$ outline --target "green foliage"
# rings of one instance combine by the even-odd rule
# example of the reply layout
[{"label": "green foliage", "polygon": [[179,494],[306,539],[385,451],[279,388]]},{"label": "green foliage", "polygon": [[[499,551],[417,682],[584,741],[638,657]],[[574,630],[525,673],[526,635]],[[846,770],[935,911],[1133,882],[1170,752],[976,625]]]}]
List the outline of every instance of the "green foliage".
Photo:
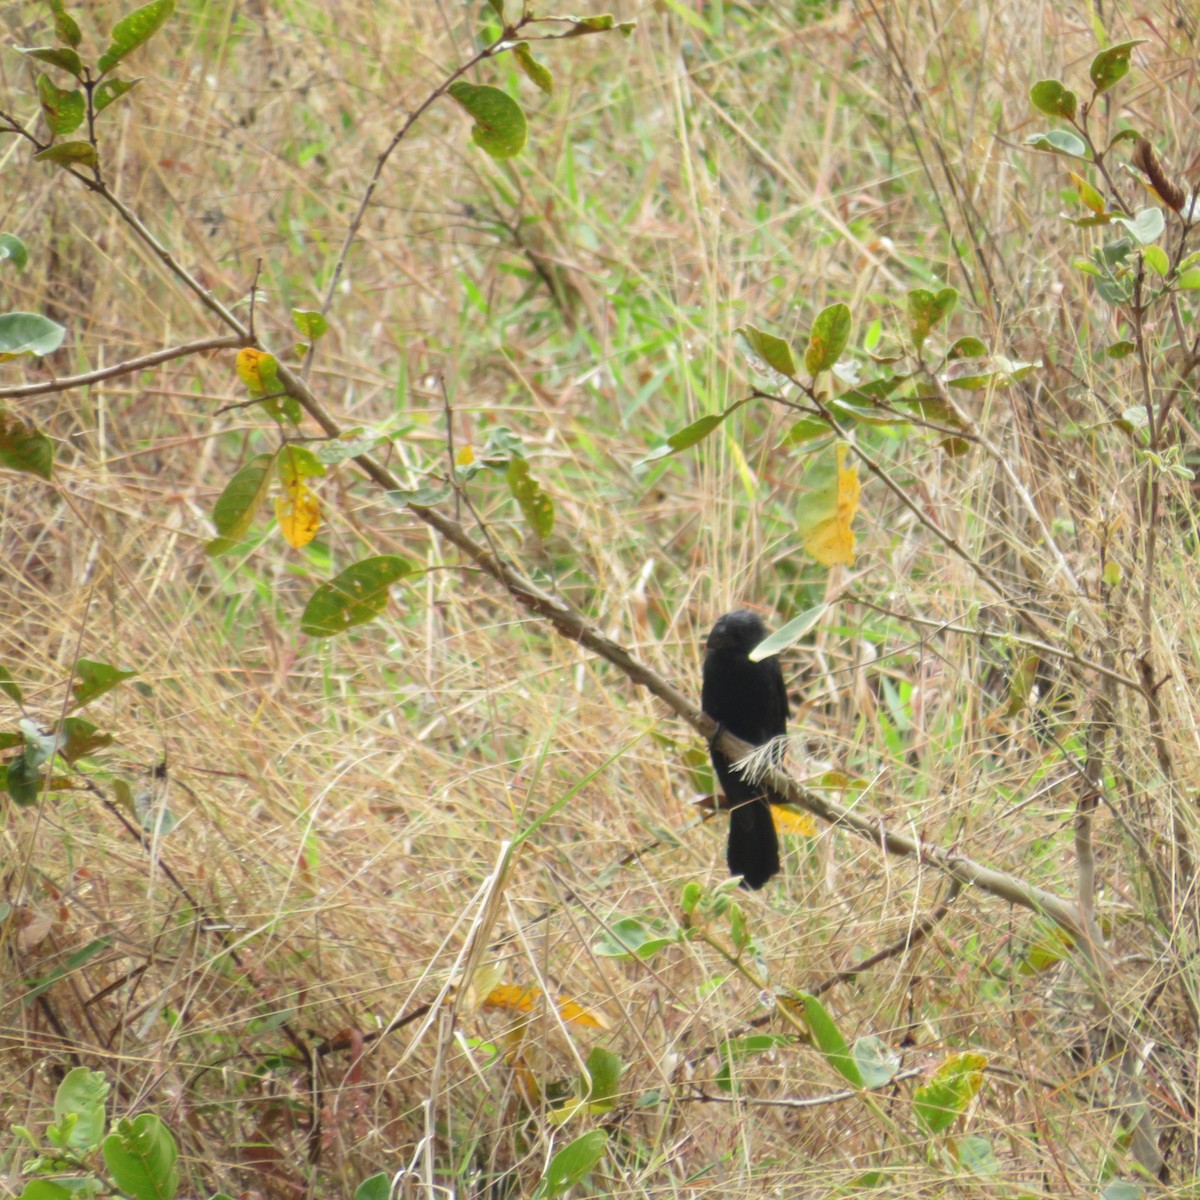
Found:
[{"label": "green foliage", "polygon": [[312,637],[327,638],[373,620],[386,609],[391,586],[414,572],[413,564],[399,555],[380,555],[361,560],[339,573],[334,579],[318,588],[306,605],[300,624],[301,630]]},{"label": "green foliage", "polygon": [[552,1200],[583,1181],[588,1174],[596,1167],[607,1151],[609,1135],[603,1130],[593,1130],[578,1137],[553,1155],[534,1194],[534,1200]]},{"label": "green foliage", "polygon": [[447,89],[448,94],[474,119],[472,138],[479,147],[495,159],[508,159],[520,153],[527,142],[527,125],[525,116],[519,105],[500,89],[488,85],[478,86],[458,80]]}]

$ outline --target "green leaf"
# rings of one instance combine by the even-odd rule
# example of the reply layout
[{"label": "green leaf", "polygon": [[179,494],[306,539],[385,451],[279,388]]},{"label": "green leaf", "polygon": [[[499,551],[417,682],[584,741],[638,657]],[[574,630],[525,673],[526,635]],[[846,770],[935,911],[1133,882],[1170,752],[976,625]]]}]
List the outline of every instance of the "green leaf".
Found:
[{"label": "green leaf", "polygon": [[73,47],[78,47],[82,38],[80,28],[74,19],[67,13],[61,0],[48,0],[50,9],[54,18],[55,35],[62,41]]},{"label": "green leaf", "polygon": [[16,47],[18,52],[30,58],[61,68],[74,76],[78,79],[82,79],[83,71],[83,64],[79,55],[75,50],[61,47]]},{"label": "green leaf", "polygon": [[900,1055],[879,1038],[873,1035],[868,1035],[856,1040],[853,1049],[853,1056],[863,1080],[863,1086],[870,1088],[882,1087],[893,1079],[901,1065]]},{"label": "green leaf", "polygon": [[1113,223],[1122,225],[1141,245],[1148,245],[1156,240],[1163,232],[1166,223],[1162,212],[1158,207],[1149,207],[1139,211],[1134,217],[1112,216]]},{"label": "green leaf", "polygon": [[957,304],[958,292],[953,287],[944,287],[936,293],[923,289],[915,289],[909,292],[907,298],[907,310],[911,337],[918,350],[922,347],[932,329],[945,319]]},{"label": "green leaf", "polygon": [[395,555],[382,555],[367,558],[351,565],[330,581],[320,586],[309,600],[301,617],[301,630],[310,636],[323,638],[337,635],[352,627],[370,622],[385,610],[389,599],[391,585],[414,572],[414,566],[405,558]]},{"label": "green leaf", "polygon": [[328,465],[335,465],[354,457],[368,453],[387,438],[376,430],[359,427],[343,432],[339,437],[317,443],[313,452],[320,461]]},{"label": "green leaf", "polygon": [[989,353],[988,347],[981,339],[971,336],[964,336],[956,340],[946,353],[947,360],[952,360],[964,358],[978,358],[987,357]]},{"label": "green leaf", "polygon": [[790,427],[785,440],[788,445],[798,445],[832,433],[832,429],[828,422],[822,418],[808,417],[799,420]]},{"label": "green leaf", "polygon": [[111,31],[109,47],[99,59],[97,65],[100,75],[106,74],[126,55],[147,41],[165,22],[174,10],[175,0],[151,0],[151,2],[136,10],[118,22]]},{"label": "green leaf", "polygon": [[811,630],[828,610],[828,604],[821,604],[807,610],[788,622],[754,647],[748,656],[752,662],[759,662],[790,647]]},{"label": "green leaf", "polygon": [[608,1143],[608,1133],[601,1129],[596,1129],[582,1135],[554,1154],[549,1163],[535,1193],[538,1200],[552,1200],[580,1182],[596,1165],[605,1154]]},{"label": "green leaf", "polygon": [[1183,272],[1178,275],[1175,282],[1180,289],[1187,290],[1193,290],[1200,289],[1200,269],[1194,268]]},{"label": "green leaf", "polygon": [[262,454],[255,457],[229,481],[215,505],[212,519],[219,535],[206,544],[205,551],[211,556],[227,553],[240,543],[250,528],[257,510],[263,501],[269,486],[274,459],[273,455]]},{"label": "green leaf", "polygon": [[1025,138],[1025,144],[1035,149],[1082,158],[1087,154],[1086,144],[1078,135],[1066,130],[1050,130],[1052,131],[1034,133]]},{"label": "green leaf", "polygon": [[105,1130],[105,1104],[110,1085],[102,1073],[78,1066],[67,1073],[57,1088],[54,1103],[55,1122],[63,1126],[72,1115],[75,1119],[62,1146],[81,1154],[88,1153],[100,1144]]},{"label": "green leaf", "polygon": [[553,501],[532,476],[527,462],[522,458],[513,458],[507,467],[506,478],[510,491],[518,503],[529,528],[543,541],[549,536],[553,529],[555,517]]},{"label": "green leaf", "polygon": [[771,1034],[757,1034],[727,1039],[721,1048],[723,1062],[716,1075],[716,1081],[723,1091],[733,1091],[733,1068],[735,1064],[753,1055],[765,1053],[787,1044],[787,1039],[781,1035]]},{"label": "green leaf", "polygon": [[526,118],[520,106],[500,89],[489,86],[477,86],[459,80],[446,90],[475,120],[471,135],[476,144],[495,159],[507,159],[519,154],[525,145],[527,136]]},{"label": "green leaf", "polygon": [[36,83],[43,115],[53,136],[65,136],[75,131],[83,122],[85,115],[85,99],[81,89],[60,89],[44,73],[38,75]]},{"label": "green leaf", "polygon": [[940,1133],[949,1127],[980,1089],[987,1060],[984,1056],[971,1053],[955,1054],[945,1060],[931,1079],[916,1089],[913,1097],[912,1110],[919,1127],[927,1134]]},{"label": "green leaf", "polygon": [[72,691],[75,697],[73,707],[82,707],[111,690],[125,680],[136,676],[139,672],[132,670],[120,670],[110,664],[86,659],[79,659],[76,663]]},{"label": "green leaf", "polygon": [[118,1188],[137,1200],[173,1200],[178,1190],[177,1149],[171,1133],[156,1115],[144,1112],[132,1120],[124,1118],[117,1122],[116,1130],[103,1141],[104,1161]]},{"label": "green leaf", "polygon": [[1096,55],[1090,66],[1089,75],[1097,94],[1106,90],[1126,75],[1130,68],[1131,49],[1147,40],[1138,39],[1114,45]]},{"label": "green leaf", "polygon": [[64,327],[37,313],[16,311],[0,315],[0,361],[17,355],[26,354],[45,356],[57,350],[63,342],[66,331]]},{"label": "green leaf", "polygon": [[790,346],[784,340],[746,324],[737,329],[755,354],[771,368],[780,374],[791,378],[798,374]]},{"label": "green leaf", "polygon": [[642,466],[691,447],[700,442],[722,424],[726,419],[750,398],[746,398],[736,402],[723,412],[718,414],[707,414],[669,436],[664,445],[657,447],[638,461],[637,466]]},{"label": "green leaf", "polygon": [[[618,1087],[623,1068],[622,1061],[618,1055],[597,1045],[589,1054],[586,1065],[590,1082],[588,1098],[592,1106],[605,1105],[611,1110],[618,1094]],[[595,1106],[591,1111],[600,1111]]]},{"label": "green leaf", "polygon": [[15,235],[7,233],[0,233],[0,260],[11,260],[18,269],[22,269],[26,266],[28,259],[28,252],[23,242]]},{"label": "green leaf", "polygon": [[293,487],[296,483],[305,479],[323,477],[327,474],[327,468],[316,453],[306,447],[287,442],[276,455],[276,474],[285,488]]},{"label": "green leaf", "polygon": [[1145,1190],[1138,1184],[1131,1181],[1113,1180],[1101,1191],[1101,1200],[1145,1200]]},{"label": "green leaf", "polygon": [[1148,266],[1159,276],[1165,276],[1170,268],[1169,258],[1164,250],[1156,245],[1147,245],[1143,253],[1144,258]]},{"label": "green leaf", "polygon": [[634,917],[625,917],[610,922],[592,944],[593,952],[599,956],[620,959],[627,961],[646,960],[676,941],[675,932],[662,920],[657,918],[647,921]]},{"label": "green leaf", "polygon": [[958,1138],[954,1144],[955,1156],[959,1165],[974,1175],[986,1178],[993,1178],[999,1175],[1002,1168],[995,1155],[992,1143],[988,1139],[973,1135]]},{"label": "green leaf", "polygon": [[391,1175],[386,1172],[380,1172],[362,1181],[354,1191],[354,1200],[390,1200],[391,1186]]},{"label": "green leaf", "polygon": [[87,1195],[95,1182],[92,1177],[70,1177],[72,1182],[81,1185],[70,1188],[48,1179],[31,1179],[27,1181],[17,1200],[77,1200],[82,1195]]},{"label": "green leaf", "polygon": [[554,83],[552,74],[545,66],[534,58],[526,42],[518,42],[512,48],[518,65],[522,72],[543,92],[548,95],[554,95]]},{"label": "green leaf", "polygon": [[1035,84],[1030,90],[1030,98],[1035,108],[1046,115],[1071,120],[1077,115],[1077,95],[1057,80],[1044,80]]},{"label": "green leaf", "polygon": [[803,1009],[804,1019],[813,1037],[814,1043],[830,1065],[855,1088],[864,1086],[862,1074],[841,1032],[820,1001],[813,995],[801,992],[797,997]]},{"label": "green leaf", "polygon": [[832,368],[849,342],[852,320],[850,309],[843,303],[837,303],[824,309],[815,320],[805,356],[805,368],[811,376]]},{"label": "green leaf", "polygon": [[99,113],[129,91],[141,81],[141,76],[127,82],[116,77],[102,81],[95,89],[93,95],[93,103],[95,111]]},{"label": "green leaf", "polygon": [[984,360],[960,360],[949,364],[942,377],[949,386],[966,390],[980,390],[990,385],[997,388],[1007,387],[1023,379],[1042,366],[1041,360],[1030,362],[1010,359],[1001,355],[996,355]]},{"label": "green leaf", "polygon": [[431,508],[441,503],[453,493],[453,487],[448,483],[439,483],[411,489],[398,489],[387,492],[388,499],[399,505],[423,508]]},{"label": "green leaf", "polygon": [[1122,339],[1108,345],[1104,351],[1106,357],[1116,360],[1124,359],[1136,350],[1136,343],[1128,339]]},{"label": "green leaf", "polygon": [[22,704],[22,694],[20,689],[7,667],[0,663],[0,692],[2,692],[19,705]]},{"label": "green leaf", "polygon": [[[0,468],[32,473],[48,481],[52,476],[54,450],[51,440],[35,429],[31,431],[15,414],[0,410]],[[0,316],[0,324],[5,319]]]},{"label": "green leaf", "polygon": [[328,320],[320,311],[292,308],[291,313],[294,326],[302,336],[311,343],[319,339],[328,330]]},{"label": "green leaf", "polygon": [[97,162],[96,148],[88,141],[77,140],[53,145],[33,156],[35,161],[52,163],[65,166],[77,165],[92,166]]},{"label": "green leaf", "polygon": [[22,755],[9,763],[6,775],[6,789],[13,801],[19,806],[26,807],[37,803],[42,788],[42,777],[37,768],[30,765]]}]

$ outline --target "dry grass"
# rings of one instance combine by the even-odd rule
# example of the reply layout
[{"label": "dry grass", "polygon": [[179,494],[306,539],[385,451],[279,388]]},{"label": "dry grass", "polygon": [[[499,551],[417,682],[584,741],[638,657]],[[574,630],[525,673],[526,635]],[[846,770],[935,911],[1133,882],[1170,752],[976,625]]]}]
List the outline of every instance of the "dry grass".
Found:
[{"label": "dry grass", "polygon": [[[56,440],[55,482],[0,475],[0,658],[23,687],[27,717],[53,727],[78,656],[122,664],[139,674],[87,710],[117,740],[39,807],[4,810],[0,1126],[44,1127],[61,1073],[80,1063],[107,1073],[114,1112],[156,1111],[180,1141],[186,1190],[346,1196],[370,1173],[413,1167],[400,1195],[528,1196],[553,1150],[594,1124],[611,1131],[590,1195],[819,1196],[875,1168],[888,1195],[1094,1193],[1111,1174],[1132,1177],[1111,1042],[1078,962],[1028,970],[1042,925],[970,889],[920,945],[823,994],[847,1038],[876,1034],[920,1069],[966,1049],[987,1055],[986,1083],[953,1132],[991,1139],[998,1178],[973,1177],[912,1124],[909,1080],[863,1104],[814,1050],[789,1040],[738,1061],[736,1091],[720,1087],[721,1044],[752,1032],[790,1033],[764,994],[703,938],[683,939],[643,963],[603,956],[596,946],[621,917],[678,925],[682,886],[722,882],[722,829],[695,816],[697,738],[611,666],[558,637],[345,466],[319,484],[328,524],[310,552],[289,551],[273,532],[246,557],[206,558],[213,501],[239,465],[277,440],[261,413],[215,410],[242,397],[227,353],[13,406]],[[927,435],[859,434],[918,507],[1083,657],[1136,677],[1140,653],[1155,665],[1170,775],[1153,746],[1144,697],[1118,687],[1095,830],[1101,920],[1116,964],[1104,996],[1154,1049],[1139,1073],[1163,1129],[1173,1184],[1195,1173],[1195,895],[1176,838],[1198,835],[1200,649],[1192,492],[1176,475],[1151,518],[1136,503],[1145,464],[1110,418],[1140,401],[1133,364],[1098,353],[1122,331],[1070,260],[1096,236],[1059,221],[1065,162],[1025,152],[1029,83],[1051,75],[1082,80],[1096,46],[1089,11],[1021,0],[1013,5],[868,5],[664,3],[644,9],[636,38],[583,38],[545,52],[560,88],[544,101],[501,60],[476,74],[519,95],[530,110],[531,147],[510,166],[485,159],[453,104],[436,104],[392,162],[348,265],[311,382],[341,424],[387,430],[399,471],[444,470],[447,395],[457,444],[481,446],[497,424],[517,430],[558,514],[548,545],[531,545],[503,482],[480,476],[469,495],[498,545],[655,669],[696,693],[702,636],[716,613],[746,601],[783,620],[844,589],[898,614],[843,599],[786,662],[799,699],[793,766],[818,784],[829,767],[862,781],[859,810],[1069,896],[1078,882],[1071,832],[1102,676],[1047,659],[1039,707],[1005,711],[1021,626],[972,568],[865,470],[859,565],[834,580],[804,555],[794,525],[805,452],[783,442],[792,415],[758,401],[697,449],[645,470],[634,465],[656,439],[745,395],[747,375],[733,330],[746,319],[802,342],[819,307],[845,298],[858,321],[900,328],[905,289],[944,280],[964,296],[952,328],[1046,367],[1017,388],[967,396],[972,414],[1028,490],[1083,588],[1072,591],[996,456],[947,457]],[[134,65],[146,81],[101,124],[109,182],[226,303],[244,296],[262,258],[260,331],[277,348],[292,342],[287,308],[316,305],[373,160],[405,113],[473,50],[481,5],[187,2]],[[0,143],[0,225],[30,245],[30,268],[5,272],[6,308],[45,312],[70,330],[52,369],[62,375],[215,332],[212,320],[137,244],[117,216],[7,139]],[[750,966],[771,989],[808,989],[899,938],[946,893],[936,872],[830,830],[789,839],[784,879],[740,902],[758,950]],[[1195,151],[1192,19],[1164,2],[1142,23],[1118,9],[1111,39],[1150,36],[1112,104],[1183,166]],[[329,643],[303,638],[297,616],[318,581],[369,553],[402,553],[428,568],[376,624]],[[599,1025],[482,1006],[460,974],[468,945],[510,983],[577,1000]],[[556,1128],[545,1111],[600,1044],[623,1060],[619,1108]],[[142,844],[120,799],[165,759],[176,831]],[[1148,519],[1158,524],[1151,642],[1136,621]],[[4,107],[29,117],[37,106],[25,62],[2,56]],[[13,11],[11,45],[47,40],[41,8]],[[0,1132],[0,1161],[14,1195],[25,1150]],[[121,8],[98,3],[80,17],[97,30]],[[1101,594],[1101,548],[1124,582]],[[45,369],[7,363],[0,387]],[[946,633],[912,618],[978,628],[979,637]]]}]

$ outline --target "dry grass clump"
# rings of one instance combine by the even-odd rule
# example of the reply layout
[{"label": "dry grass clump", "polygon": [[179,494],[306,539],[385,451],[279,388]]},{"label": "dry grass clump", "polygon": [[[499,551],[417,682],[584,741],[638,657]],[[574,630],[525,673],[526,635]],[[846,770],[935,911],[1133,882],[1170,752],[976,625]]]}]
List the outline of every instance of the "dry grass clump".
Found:
[{"label": "dry grass clump", "polygon": [[[554,98],[537,98],[509,56],[472,76],[519,96],[531,115],[524,157],[491,162],[471,146],[462,112],[439,103],[396,154],[349,254],[309,384],[342,428],[370,427],[391,438],[384,459],[412,483],[447,470],[447,434],[480,452],[501,425],[521,439],[557,523],[544,541],[530,535],[502,477],[484,472],[444,509],[693,697],[704,634],[718,612],[750,602],[780,621],[828,600],[814,635],[786,656],[795,702],[791,767],[817,793],[933,848],[949,849],[1075,900],[1089,888],[1104,948],[1098,959],[1048,921],[975,888],[953,889],[936,856],[889,857],[875,841],[820,826],[787,838],[785,875],[760,894],[731,893],[685,920],[680,895],[698,880],[711,898],[723,881],[723,819],[705,821],[702,740],[619,669],[558,633],[349,463],[317,482],[326,520],[305,552],[256,523],[258,544],[230,557],[205,554],[216,496],[278,433],[259,408],[220,409],[243,399],[229,350],[11,404],[56,441],[53,482],[0,475],[0,660],[20,683],[3,728],[53,728],[81,657],[138,672],[84,714],[114,738],[34,808],[8,804],[2,837],[1,1125],[42,1129],[57,1085],[73,1066],[104,1071],[111,1112],[155,1111],[179,1140],[186,1194],[349,1195],[369,1174],[406,1170],[401,1195],[532,1195],[553,1152],[592,1127],[608,1130],[608,1152],[576,1195],[822,1196],[871,1178],[877,1192],[911,1197],[1000,1189],[1047,1197],[1134,1177],[1138,1104],[1149,1106],[1165,1164],[1161,1179],[1184,1186],[1195,1170],[1198,611],[1192,481],[1169,471],[1149,504],[1145,453],[1127,428],[1145,393],[1135,360],[1102,352],[1129,331],[1070,261],[1102,237],[1059,221],[1066,162],[1019,145],[1042,127],[1027,87],[1045,77],[1083,80],[1096,49],[1090,16],[1052,6],[815,4],[623,6],[637,36],[584,37],[539,51],[558,81]],[[295,340],[287,311],[318,306],[374,159],[405,116],[475,49],[483,6],[184,3],[135,66],[146,78],[100,127],[107,180],[179,260],[226,304],[246,296],[261,262],[256,322],[280,353]],[[796,530],[806,447],[787,439],[796,414],[761,398],[694,449],[646,468],[637,462],[655,441],[758,387],[776,387],[746,368],[733,331],[748,320],[803,345],[815,312],[844,299],[856,313],[856,341],[874,318],[901,330],[905,291],[951,283],[962,294],[952,333],[1043,366],[1016,386],[963,394],[985,442],[953,458],[926,432],[858,428],[864,485],[856,567],[831,575],[804,554]],[[6,308],[40,311],[68,328],[64,349],[48,361],[5,364],[0,386],[94,369],[222,331],[109,208],[5,138],[0,225],[32,249],[29,268],[5,274]],[[1164,4],[1106,120],[1129,116],[1167,157],[1188,162],[1193,49],[1188,19]],[[422,572],[398,588],[385,617],[339,639],[303,636],[297,619],[314,587],[366,554],[405,554]],[[857,1095],[777,1000],[816,992],[848,1040],[877,1037],[901,1057],[891,1088]],[[912,1096],[950,1054],[985,1056],[983,1087],[946,1134],[929,1137],[914,1120]],[[598,1046],[622,1065],[614,1106],[555,1120]],[[37,107],[29,65],[0,58],[2,108],[31,120]],[[1164,328],[1154,328],[1152,396],[1191,377]],[[1174,409],[1169,463],[1194,460],[1196,419],[1184,387]],[[649,957],[615,955],[614,939],[630,918],[666,943]],[[0,1131],[0,1163],[14,1195],[29,1148]],[[44,13],[14,14],[13,45],[47,39]],[[137,804],[168,809],[178,825],[145,834]],[[722,903],[735,899],[746,919],[741,953]],[[106,29],[121,7],[97,4],[80,19]],[[1112,41],[1145,35],[1116,14]]]}]

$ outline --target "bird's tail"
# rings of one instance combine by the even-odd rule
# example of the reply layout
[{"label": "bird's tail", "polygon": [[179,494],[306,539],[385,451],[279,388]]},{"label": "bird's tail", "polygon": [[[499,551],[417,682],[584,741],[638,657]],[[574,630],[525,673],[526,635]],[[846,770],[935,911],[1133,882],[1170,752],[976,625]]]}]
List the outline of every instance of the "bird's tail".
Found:
[{"label": "bird's tail", "polygon": [[778,839],[772,814],[766,798],[761,796],[736,805],[731,809],[727,861],[730,874],[742,876],[745,886],[759,890],[780,868]]}]

